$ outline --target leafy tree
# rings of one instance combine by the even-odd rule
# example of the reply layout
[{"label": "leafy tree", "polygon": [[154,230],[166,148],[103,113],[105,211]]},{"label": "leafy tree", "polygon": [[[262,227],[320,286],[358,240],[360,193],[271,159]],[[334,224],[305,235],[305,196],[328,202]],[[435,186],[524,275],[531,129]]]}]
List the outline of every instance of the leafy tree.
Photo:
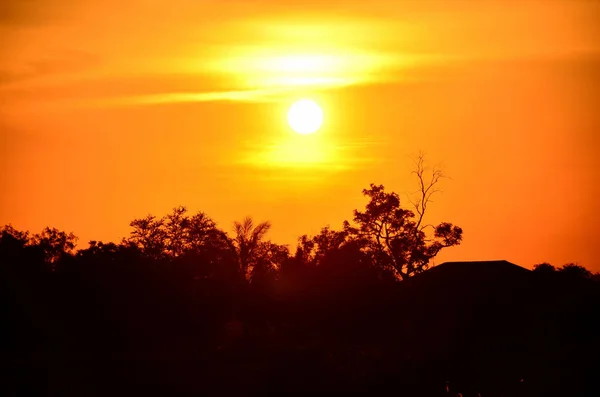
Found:
[{"label": "leafy tree", "polygon": [[589,270],[584,267],[574,263],[567,263],[557,270],[560,274],[573,279],[592,279],[592,274]]},{"label": "leafy tree", "polygon": [[10,224],[0,228],[0,250],[4,254],[8,254],[13,255],[20,251],[29,250],[37,251],[41,253],[45,262],[54,266],[58,261],[66,256],[72,255],[77,242],[77,237],[72,233],[67,233],[56,228],[45,227],[40,233],[32,235],[27,231],[18,231]]},{"label": "leafy tree", "polygon": [[268,241],[260,242],[254,253],[253,265],[249,273],[250,282],[254,284],[271,282],[277,279],[279,271],[284,263],[289,257],[289,250],[287,246],[281,245]]},{"label": "leafy tree", "polygon": [[218,229],[215,222],[203,212],[199,212],[186,220],[187,231],[185,235],[186,241],[186,249],[196,251],[211,246],[217,247],[224,250],[227,246],[228,238],[224,232]]},{"label": "leafy tree", "polygon": [[107,253],[113,253],[117,252],[119,246],[113,242],[105,243],[101,241],[91,240],[87,249],[80,249],[77,253],[77,257],[90,257]]},{"label": "leafy tree", "polygon": [[[346,221],[343,227],[352,238],[364,241],[364,249],[371,257],[374,263],[383,270],[390,271],[399,279],[405,279],[428,268],[429,262],[444,248],[458,245],[462,240],[462,229],[447,222],[443,222],[435,226],[424,223],[424,218],[433,194],[438,191],[435,187],[443,176],[441,172],[435,169],[429,182],[425,180],[424,158],[421,154],[416,161],[416,169],[413,173],[417,177],[419,185],[419,197],[412,203],[416,211],[402,208],[398,194],[386,192],[383,185],[371,184],[369,189],[364,189],[363,193],[369,200],[364,211],[354,210],[354,226]],[[432,233],[426,234],[428,228],[432,228]]]},{"label": "leafy tree", "polygon": [[0,264],[3,271],[9,271],[8,268],[11,267],[13,271],[18,267],[23,270],[23,263],[35,264],[38,270],[44,267],[44,256],[42,250],[32,248],[30,244],[31,237],[28,232],[24,232],[17,230],[10,224],[0,228]]},{"label": "leafy tree", "polygon": [[198,259],[204,263],[208,272],[214,276],[218,275],[219,278],[231,279],[236,276],[237,270],[235,265],[236,261],[234,252],[231,249],[231,241],[225,232],[219,229],[214,221],[203,212],[199,212],[187,220],[187,229],[185,235],[185,249],[187,254]]},{"label": "leafy tree", "polygon": [[107,264],[112,263],[126,256],[128,260],[141,257],[142,252],[138,246],[125,240],[118,244],[111,242],[105,243],[101,241],[92,240],[87,244],[89,244],[88,248],[79,250],[77,253],[77,258],[85,260],[87,262],[103,262]]},{"label": "leafy tree", "polygon": [[235,235],[231,241],[232,250],[235,254],[238,264],[240,275],[251,281],[269,274],[273,276],[283,262],[289,255],[289,251],[286,246],[275,244],[269,241],[264,241],[264,238],[270,229],[271,225],[269,222],[263,222],[255,225],[251,217],[246,217],[242,222],[234,222],[233,229]]},{"label": "leafy tree", "polygon": [[186,246],[189,240],[189,217],[186,216],[187,208],[180,206],[173,209],[172,213],[168,214],[163,220],[162,225],[164,229],[165,249],[166,253],[173,257],[177,257],[183,254],[186,250]]},{"label": "leafy tree", "polygon": [[134,220],[129,224],[133,229],[128,240],[127,241],[132,243],[136,246],[141,249],[144,254],[156,260],[165,254],[167,237],[164,227],[165,222],[163,218],[159,219],[152,215],[147,215],[146,217]]},{"label": "leafy tree", "polygon": [[21,247],[21,248],[28,244],[30,239],[29,232],[25,231],[20,231],[16,229],[10,224],[0,227],[0,242],[4,244],[14,244]]},{"label": "leafy tree", "polygon": [[307,235],[300,236],[296,254],[296,258],[301,261],[306,265],[313,267],[318,266],[326,255],[341,248],[344,244],[348,242],[348,238],[349,234],[347,230],[335,231],[337,230],[332,230],[330,226],[323,227],[319,234],[311,238]]},{"label": "leafy tree", "polygon": [[250,270],[256,261],[255,254],[260,243],[269,230],[272,225],[268,222],[263,222],[255,226],[251,217],[247,217],[241,222],[235,221],[233,227],[235,235],[233,239],[233,246],[239,266],[240,272],[243,276],[248,277]]},{"label": "leafy tree", "polygon": [[317,235],[310,237],[306,235],[300,237],[296,253],[292,261],[288,262],[285,270],[286,276],[293,275],[301,278],[301,282],[313,286],[317,283],[323,283],[330,289],[335,287],[354,286],[362,285],[366,286],[375,281],[384,279],[388,276],[375,266],[370,256],[365,251],[366,243],[364,239],[356,238],[346,229],[334,230],[329,226],[325,226]]},{"label": "leafy tree", "polygon": [[539,264],[534,265],[533,270],[536,274],[545,275],[551,275],[556,273],[556,268],[552,265],[548,263],[544,262]]},{"label": "leafy tree", "polygon": [[78,238],[72,233],[67,233],[54,228],[45,227],[41,233],[33,235],[31,239],[31,244],[40,248],[44,253],[44,258],[46,262],[55,265],[58,260],[68,255],[72,255]]},{"label": "leafy tree", "polygon": [[130,237],[126,241],[140,248],[147,255],[154,258],[164,257],[175,258],[192,253],[198,254],[204,251],[217,249],[224,250],[229,249],[228,240],[226,234],[217,228],[216,223],[202,211],[192,216],[187,215],[187,208],[182,205],[173,209],[171,213],[160,219],[150,215],[140,219],[136,219],[129,224],[133,227]]},{"label": "leafy tree", "polygon": [[564,278],[574,280],[593,279],[595,275],[583,266],[574,263],[570,263],[566,264],[561,267],[557,268],[549,263],[541,263],[533,266],[533,272],[546,277],[553,276],[560,276]]},{"label": "leafy tree", "polygon": [[172,212],[159,219],[152,215],[130,222],[133,229],[129,238],[123,242],[132,245],[141,250],[147,258],[165,260],[176,265],[177,273],[183,276],[195,279],[204,278],[216,278],[229,281],[238,277],[237,261],[231,241],[225,232],[217,228],[216,223],[202,211],[190,216],[185,206],[174,207]]}]

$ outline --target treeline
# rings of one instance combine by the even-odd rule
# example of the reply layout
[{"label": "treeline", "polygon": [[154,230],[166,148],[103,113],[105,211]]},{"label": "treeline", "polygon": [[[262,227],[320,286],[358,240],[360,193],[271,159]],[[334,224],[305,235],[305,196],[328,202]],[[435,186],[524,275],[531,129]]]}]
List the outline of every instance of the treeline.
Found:
[{"label": "treeline", "polygon": [[73,266],[84,263],[116,262],[123,258],[151,261],[189,272],[189,276],[195,279],[206,278],[258,284],[272,283],[292,274],[296,276],[306,271],[333,272],[338,279],[359,278],[363,280],[403,280],[426,269],[432,259],[444,248],[460,244],[462,237],[462,229],[447,222],[435,226],[423,224],[424,208],[416,212],[402,208],[398,194],[385,192],[383,186],[372,185],[363,192],[369,200],[364,211],[355,210],[352,222],[345,221],[340,231],[325,226],[317,236],[302,236],[293,256],[287,246],[276,244],[265,238],[271,225],[267,222],[255,224],[250,217],[234,223],[232,233],[220,229],[208,215],[202,212],[190,215],[185,207],[177,207],[169,214],[160,218],[153,215],[131,221],[132,230],[129,237],[118,243],[97,241],[89,241],[89,247],[75,251],[77,236],[48,227],[38,234],[15,230],[10,224],[0,229],[3,261],[14,262],[17,258],[21,268],[27,263],[50,272],[66,272]]},{"label": "treeline", "polygon": [[600,272],[593,273],[583,266],[573,263],[566,264],[560,267],[556,267],[546,262],[534,265],[533,270],[534,272],[542,277],[550,279],[555,278],[555,279],[578,280],[593,280],[600,283]]}]

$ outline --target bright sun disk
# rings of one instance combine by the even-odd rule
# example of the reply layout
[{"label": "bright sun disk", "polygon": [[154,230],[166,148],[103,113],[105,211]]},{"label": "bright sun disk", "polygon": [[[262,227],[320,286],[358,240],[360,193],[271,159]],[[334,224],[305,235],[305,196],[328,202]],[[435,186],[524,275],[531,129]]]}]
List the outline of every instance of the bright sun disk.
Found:
[{"label": "bright sun disk", "polygon": [[321,127],[323,120],[323,112],[319,106],[315,101],[308,99],[303,99],[295,102],[290,108],[288,112],[288,122],[293,130],[300,134],[310,134],[316,132]]}]

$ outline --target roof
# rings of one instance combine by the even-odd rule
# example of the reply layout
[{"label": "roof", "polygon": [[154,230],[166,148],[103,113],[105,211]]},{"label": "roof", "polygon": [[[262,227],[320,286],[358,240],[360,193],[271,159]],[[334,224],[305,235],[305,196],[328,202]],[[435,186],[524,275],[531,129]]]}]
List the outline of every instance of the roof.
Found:
[{"label": "roof", "polygon": [[443,286],[460,288],[475,284],[484,285],[505,285],[509,284],[520,283],[529,278],[530,270],[504,260],[493,260],[491,261],[478,261],[446,262],[433,267],[428,270],[409,279],[409,284],[417,285],[421,287],[429,286],[437,288]]},{"label": "roof", "polygon": [[458,271],[502,271],[523,271],[527,272],[531,271],[527,269],[505,260],[493,260],[489,261],[465,261],[445,262],[439,265],[432,267],[429,271],[440,271],[440,269],[451,269]]}]

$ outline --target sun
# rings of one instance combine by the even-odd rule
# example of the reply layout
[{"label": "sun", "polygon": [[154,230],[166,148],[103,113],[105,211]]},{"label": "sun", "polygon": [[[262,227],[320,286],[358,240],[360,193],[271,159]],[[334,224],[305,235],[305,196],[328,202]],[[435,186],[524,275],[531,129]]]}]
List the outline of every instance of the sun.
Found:
[{"label": "sun", "polygon": [[288,112],[288,122],[291,128],[296,132],[300,134],[311,134],[317,131],[321,127],[323,120],[323,113],[320,107],[315,101],[308,99],[302,99],[295,102],[290,108]]}]

